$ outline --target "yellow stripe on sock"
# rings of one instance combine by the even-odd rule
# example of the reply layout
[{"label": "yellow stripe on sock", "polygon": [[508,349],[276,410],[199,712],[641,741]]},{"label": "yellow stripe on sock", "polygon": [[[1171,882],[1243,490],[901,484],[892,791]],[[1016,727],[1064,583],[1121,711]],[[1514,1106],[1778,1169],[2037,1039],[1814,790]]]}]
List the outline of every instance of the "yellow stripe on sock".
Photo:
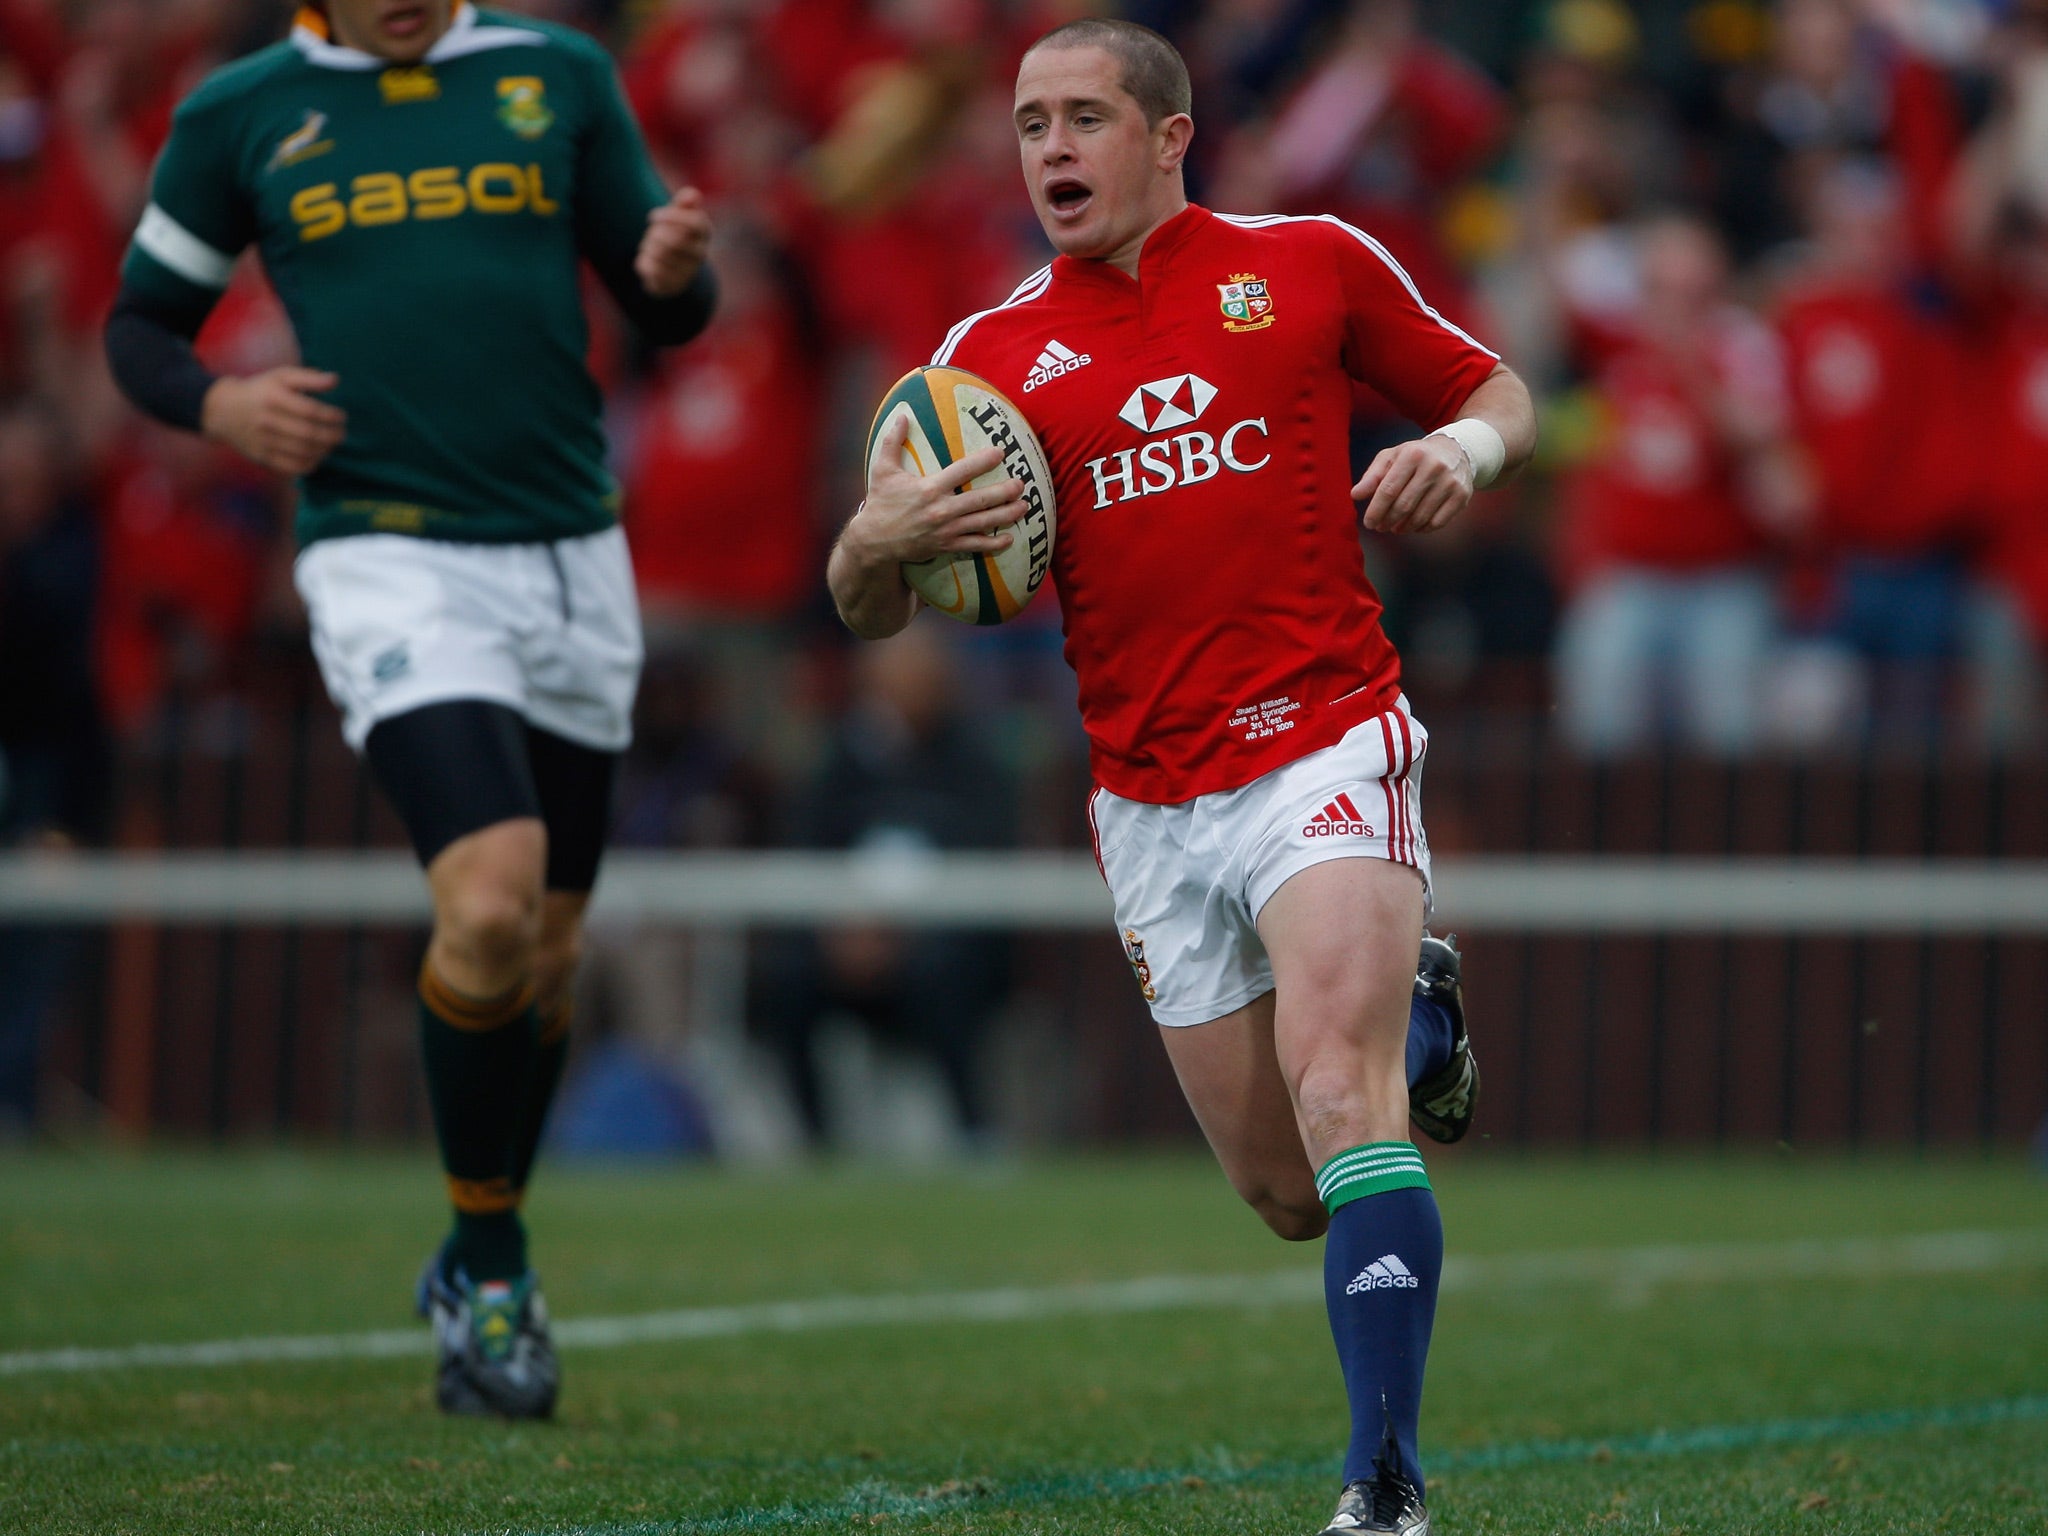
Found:
[{"label": "yellow stripe on sock", "polygon": [[501,1028],[519,1017],[533,1004],[534,991],[530,982],[524,982],[496,998],[482,999],[467,996],[453,989],[435,973],[430,963],[423,963],[418,982],[419,993],[423,1002],[436,1017],[456,1029],[472,1032],[484,1032]]},{"label": "yellow stripe on sock", "polygon": [[471,1180],[449,1175],[447,1181],[451,1201],[457,1211],[466,1215],[485,1215],[498,1214],[516,1209],[520,1202],[522,1192],[514,1188],[508,1177],[500,1176],[483,1180]]}]

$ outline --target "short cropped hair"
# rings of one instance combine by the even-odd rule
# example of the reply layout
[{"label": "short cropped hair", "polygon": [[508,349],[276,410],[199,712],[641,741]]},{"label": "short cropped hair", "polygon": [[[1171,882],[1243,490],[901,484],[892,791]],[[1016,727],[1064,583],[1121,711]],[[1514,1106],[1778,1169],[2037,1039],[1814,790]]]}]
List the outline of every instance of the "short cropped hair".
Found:
[{"label": "short cropped hair", "polygon": [[1029,49],[1097,47],[1112,55],[1120,65],[1122,88],[1139,104],[1151,128],[1169,116],[1191,113],[1192,93],[1189,74],[1183,57],[1166,37],[1142,25],[1118,19],[1084,18],[1063,24],[1038,39]]}]

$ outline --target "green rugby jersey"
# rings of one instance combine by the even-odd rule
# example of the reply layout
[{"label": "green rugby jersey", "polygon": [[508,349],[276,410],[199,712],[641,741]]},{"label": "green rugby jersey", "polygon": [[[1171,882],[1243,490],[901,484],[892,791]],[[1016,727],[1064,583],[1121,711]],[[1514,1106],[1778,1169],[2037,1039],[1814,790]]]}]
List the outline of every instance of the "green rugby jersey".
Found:
[{"label": "green rugby jersey", "polygon": [[299,540],[375,531],[475,542],[539,541],[595,532],[616,521],[617,488],[606,467],[599,389],[585,367],[587,340],[578,262],[583,255],[621,292],[652,209],[668,201],[603,49],[580,33],[459,4],[451,28],[419,65],[405,68],[329,42],[320,16],[304,12],[287,40],[212,74],[179,108],[123,272],[137,293],[188,308],[225,288],[237,253],[253,242],[292,322],[306,364],[339,375],[329,399],[348,413],[345,441],[300,485]]}]

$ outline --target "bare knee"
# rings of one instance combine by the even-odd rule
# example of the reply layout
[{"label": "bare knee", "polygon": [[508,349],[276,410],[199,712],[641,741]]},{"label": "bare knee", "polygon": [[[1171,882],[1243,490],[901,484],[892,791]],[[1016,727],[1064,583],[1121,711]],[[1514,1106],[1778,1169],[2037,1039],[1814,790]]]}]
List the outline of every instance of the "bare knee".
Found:
[{"label": "bare knee", "polygon": [[1304,1067],[1292,1090],[1303,1139],[1317,1162],[1364,1143],[1406,1139],[1408,1111],[1404,1063],[1390,1055],[1383,1063],[1366,1052],[1345,1050],[1322,1053]]},{"label": "bare knee", "polygon": [[542,928],[542,889],[546,850],[546,833],[539,820],[527,818],[495,824],[449,844],[427,869],[436,911],[432,961],[450,987],[472,995],[489,996],[527,981]]},{"label": "bare knee", "polygon": [[521,882],[485,875],[455,883],[443,894],[437,912],[435,935],[436,945],[476,971],[495,976],[508,975],[513,981],[530,972],[540,934],[539,891],[526,889]]},{"label": "bare knee", "polygon": [[1292,1242],[1310,1241],[1323,1235],[1329,1225],[1327,1212],[1311,1186],[1305,1192],[1280,1190],[1263,1185],[1252,1188],[1240,1188],[1239,1193],[1274,1233],[1284,1240]]}]

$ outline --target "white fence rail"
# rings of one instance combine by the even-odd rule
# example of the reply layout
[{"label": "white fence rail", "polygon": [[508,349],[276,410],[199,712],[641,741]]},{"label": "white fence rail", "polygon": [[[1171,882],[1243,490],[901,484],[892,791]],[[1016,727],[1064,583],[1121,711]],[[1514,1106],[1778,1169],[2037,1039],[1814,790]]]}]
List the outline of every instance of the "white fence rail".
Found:
[{"label": "white fence rail", "polygon": [[[1527,932],[2017,934],[2048,933],[2048,862],[1445,857],[1436,864],[1439,926]],[[984,853],[918,856],[783,852],[728,854],[618,853],[608,859],[595,904],[604,917],[722,929],[867,920],[926,926],[1095,930],[1110,923],[1109,897],[1086,854]],[[73,924],[141,921],[171,924],[413,924],[428,916],[427,894],[415,864],[403,853],[220,853],[25,855],[0,857],[0,922]]]}]

